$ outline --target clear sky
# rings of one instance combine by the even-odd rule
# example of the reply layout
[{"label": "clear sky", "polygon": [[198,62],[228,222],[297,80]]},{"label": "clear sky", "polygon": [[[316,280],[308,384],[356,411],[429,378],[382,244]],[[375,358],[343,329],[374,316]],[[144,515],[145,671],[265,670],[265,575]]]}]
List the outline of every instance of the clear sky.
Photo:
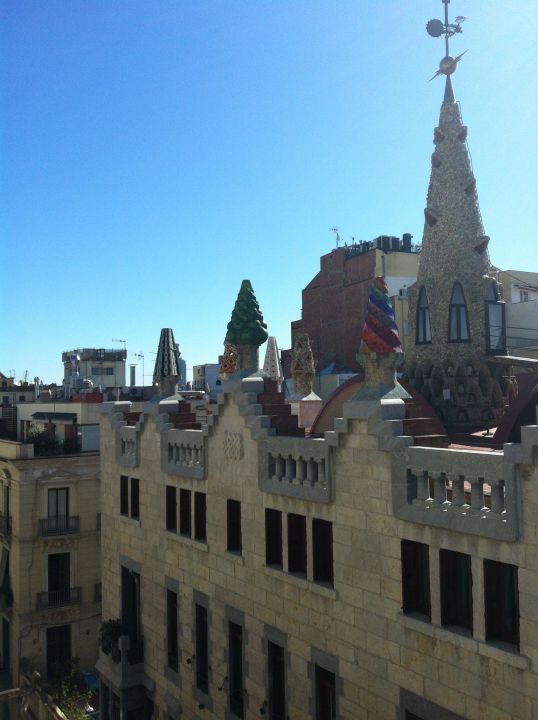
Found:
[{"label": "clear sky", "polygon": [[[319,257],[334,247],[333,225],[347,241],[411,232],[420,242],[434,128],[437,123],[444,80],[429,81],[444,54],[443,41],[426,35],[426,20],[444,13],[439,0],[0,0],[0,257],[2,262],[0,370],[56,382],[62,379],[61,352],[76,347],[121,347],[111,339],[126,339],[130,362],[138,362],[132,354],[143,350],[148,384],[161,327],[172,327],[188,365],[216,361],[242,278],[250,278],[270,332],[284,349],[290,345],[290,321],[300,318],[301,290],[319,270]],[[536,74],[538,7],[536,0],[451,0],[450,14],[470,16],[451,46],[454,55],[469,48],[453,79],[469,138],[482,213],[493,263],[501,268],[538,270],[537,213],[538,144]]]}]

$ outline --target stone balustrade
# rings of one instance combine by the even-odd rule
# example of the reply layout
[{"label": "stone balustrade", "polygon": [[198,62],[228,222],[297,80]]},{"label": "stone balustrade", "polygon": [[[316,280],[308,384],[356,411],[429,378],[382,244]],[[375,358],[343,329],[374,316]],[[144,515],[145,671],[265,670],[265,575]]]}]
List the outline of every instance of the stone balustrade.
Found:
[{"label": "stone balustrade", "polygon": [[321,502],[330,502],[332,498],[332,485],[329,461],[329,451],[326,441],[322,439],[293,438],[273,436],[268,438],[265,443],[260,443],[259,462],[259,486],[263,491]]},{"label": "stone balustrade", "polygon": [[518,479],[516,471],[507,472],[503,452],[495,453],[465,450],[437,449],[412,447],[407,449],[405,466],[393,466],[393,501],[395,514],[401,519],[504,540],[517,540],[520,516]]},{"label": "stone balustrade", "polygon": [[194,478],[203,479],[205,475],[205,453],[204,432],[200,430],[187,430],[168,428],[163,431],[161,437],[161,466],[164,473]]},{"label": "stone balustrade", "polygon": [[139,437],[141,428],[143,421],[143,416],[133,425],[127,425],[126,420],[118,420],[116,427],[116,457],[118,464],[127,467],[137,467],[139,463]]}]

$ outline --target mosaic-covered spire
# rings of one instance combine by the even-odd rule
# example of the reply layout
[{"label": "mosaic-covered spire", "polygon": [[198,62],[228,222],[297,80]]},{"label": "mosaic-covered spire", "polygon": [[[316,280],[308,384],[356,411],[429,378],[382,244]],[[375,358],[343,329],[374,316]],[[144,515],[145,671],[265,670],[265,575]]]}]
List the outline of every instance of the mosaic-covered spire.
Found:
[{"label": "mosaic-covered spire", "polygon": [[402,352],[402,348],[395,319],[395,315],[391,300],[388,293],[388,287],[383,277],[375,277],[370,288],[364,326],[362,332],[362,338],[361,352],[394,353]]},{"label": "mosaic-covered spire", "polygon": [[267,327],[262,314],[251,284],[249,280],[243,280],[235,304],[227,329],[225,344],[235,346],[237,353],[237,370],[245,372],[254,372],[258,370],[258,348],[268,339]]},{"label": "mosaic-covered spire", "polygon": [[178,347],[175,342],[172,328],[163,328],[161,332],[153,376],[154,381],[159,387],[160,393],[164,395],[171,395],[176,392],[176,388],[180,375],[179,356]]}]

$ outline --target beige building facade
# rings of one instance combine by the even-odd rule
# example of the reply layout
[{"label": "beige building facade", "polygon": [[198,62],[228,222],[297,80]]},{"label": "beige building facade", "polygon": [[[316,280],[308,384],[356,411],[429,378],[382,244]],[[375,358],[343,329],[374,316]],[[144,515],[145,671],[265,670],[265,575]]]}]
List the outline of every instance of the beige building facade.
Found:
[{"label": "beige building facade", "polygon": [[2,669],[16,688],[21,681],[21,674],[38,670],[44,679],[63,669],[70,658],[79,658],[80,670],[91,671],[96,659],[97,634],[100,618],[100,572],[99,453],[49,457],[34,457],[32,444],[0,439],[0,540],[2,547],[0,567],[1,647]]},{"label": "beige building facade", "polygon": [[108,622],[112,643],[100,651],[97,668],[102,681],[102,719],[114,718],[279,718],[329,720],[531,720],[538,716],[538,576],[535,568],[538,549],[538,432],[536,426],[524,429],[521,443],[496,452],[416,447],[407,431],[404,400],[349,400],[334,430],[317,439],[275,435],[270,416],[260,414],[268,395],[262,378],[234,379],[225,383],[211,422],[198,431],[174,428],[175,399],[147,405],[143,414],[131,415],[129,403],[107,403],[102,420],[102,504],[103,620],[121,619],[122,627]]}]

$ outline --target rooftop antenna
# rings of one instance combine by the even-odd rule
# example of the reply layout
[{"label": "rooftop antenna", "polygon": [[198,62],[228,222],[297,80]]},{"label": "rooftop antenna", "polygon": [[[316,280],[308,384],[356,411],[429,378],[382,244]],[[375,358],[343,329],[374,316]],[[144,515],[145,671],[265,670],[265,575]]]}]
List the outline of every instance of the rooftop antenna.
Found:
[{"label": "rooftop antenna", "polygon": [[144,387],[145,379],[145,372],[144,353],[141,351],[137,352],[139,353],[134,353],[134,356],[142,360],[142,387]]},{"label": "rooftop antenna", "polygon": [[114,338],[110,341],[114,342],[118,342],[123,343],[124,347],[124,350],[126,354],[126,340],[124,339],[114,339]]},{"label": "rooftop antenna", "polygon": [[335,233],[336,237],[336,248],[338,248],[341,240],[338,229],[335,225],[335,227],[330,228],[330,231]]},{"label": "rooftop antenna", "polygon": [[461,24],[468,18],[464,16],[457,16],[452,24],[449,22],[448,13],[448,5],[451,0],[442,0],[444,7],[444,22],[438,19],[430,19],[425,27],[430,36],[435,37],[445,36],[445,57],[440,61],[439,70],[429,79],[432,80],[442,74],[447,76],[451,75],[456,69],[457,64],[468,50],[466,50],[455,58],[450,55],[449,46],[449,39],[455,35],[462,32]]}]

